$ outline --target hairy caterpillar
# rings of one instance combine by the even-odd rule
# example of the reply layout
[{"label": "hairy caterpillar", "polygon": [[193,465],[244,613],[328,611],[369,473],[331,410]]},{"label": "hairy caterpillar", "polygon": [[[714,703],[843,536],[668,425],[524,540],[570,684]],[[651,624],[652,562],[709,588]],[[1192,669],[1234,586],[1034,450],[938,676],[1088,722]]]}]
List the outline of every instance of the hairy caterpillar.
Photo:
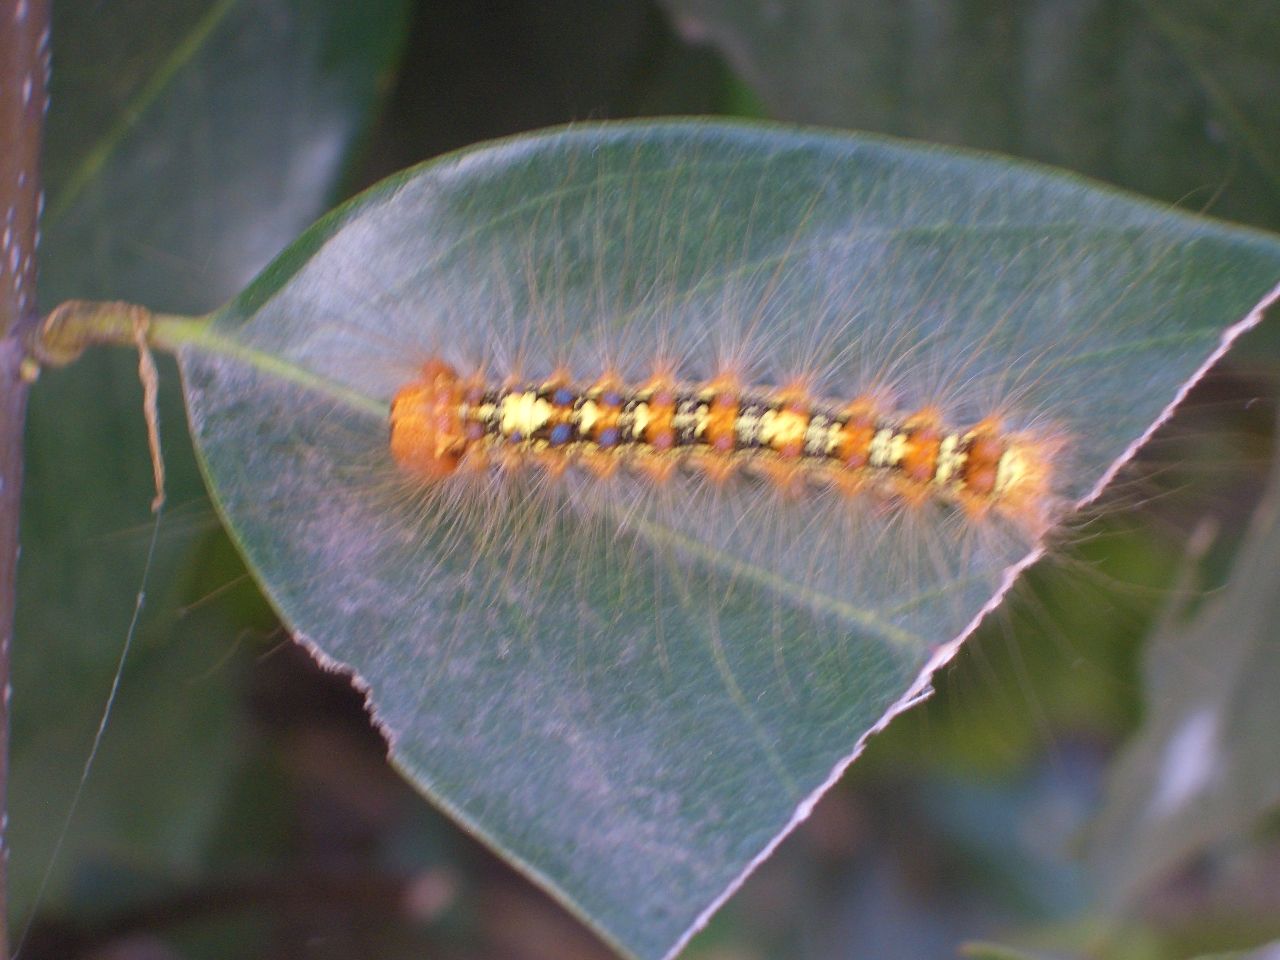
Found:
[{"label": "hairy caterpillar", "polygon": [[429,481],[443,479],[461,466],[483,466],[491,456],[525,458],[557,471],[575,462],[603,475],[624,464],[661,479],[677,466],[692,467],[721,480],[736,472],[753,473],[785,486],[831,486],[853,493],[869,486],[892,492],[911,502],[930,496],[957,502],[975,516],[993,508],[1021,516],[1038,526],[1045,522],[1052,467],[1030,438],[1003,435],[997,421],[985,420],[964,431],[947,428],[931,408],[906,416],[887,415],[868,397],[842,405],[815,401],[799,386],[772,392],[747,390],[731,376],[722,375],[703,385],[681,385],[660,376],[631,389],[609,374],[587,387],[574,386],[566,374],[540,384],[491,389],[480,379],[463,380],[447,364],[434,360],[425,363],[421,381],[399,390],[391,405],[391,450],[398,463]]}]

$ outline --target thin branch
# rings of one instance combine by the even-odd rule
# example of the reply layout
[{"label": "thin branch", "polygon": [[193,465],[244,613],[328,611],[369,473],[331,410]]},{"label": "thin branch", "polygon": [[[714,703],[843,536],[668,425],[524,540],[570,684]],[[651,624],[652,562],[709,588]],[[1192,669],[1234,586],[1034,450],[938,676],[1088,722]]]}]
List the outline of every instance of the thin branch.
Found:
[{"label": "thin branch", "polygon": [[28,384],[23,375],[26,339],[36,325],[36,253],[40,199],[38,164],[47,96],[49,61],[49,0],[0,0],[0,954],[8,957],[7,810],[6,806],[9,741],[10,669],[18,553],[18,528],[23,459],[23,440]]}]

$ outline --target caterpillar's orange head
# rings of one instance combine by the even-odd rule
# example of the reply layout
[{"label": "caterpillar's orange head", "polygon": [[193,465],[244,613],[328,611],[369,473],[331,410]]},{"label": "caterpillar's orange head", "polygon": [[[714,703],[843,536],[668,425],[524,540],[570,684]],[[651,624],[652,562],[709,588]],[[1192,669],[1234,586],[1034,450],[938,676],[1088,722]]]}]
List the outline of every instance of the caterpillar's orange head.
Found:
[{"label": "caterpillar's orange head", "polygon": [[455,472],[466,449],[468,441],[461,415],[464,387],[453,368],[439,359],[431,359],[423,366],[421,377],[398,391],[391,404],[390,421],[390,444],[392,455],[401,467],[429,480],[441,479]]}]

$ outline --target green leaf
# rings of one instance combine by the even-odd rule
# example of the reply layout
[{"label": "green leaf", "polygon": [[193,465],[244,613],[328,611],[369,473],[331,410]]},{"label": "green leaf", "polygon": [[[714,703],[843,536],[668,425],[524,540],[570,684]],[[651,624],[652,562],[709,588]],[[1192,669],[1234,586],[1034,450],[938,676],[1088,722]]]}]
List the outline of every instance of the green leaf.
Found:
[{"label": "green leaf", "polygon": [[1034,954],[1000,944],[974,941],[964,944],[959,951],[960,955],[971,960],[1039,960]]},{"label": "green leaf", "polygon": [[[328,205],[400,42],[405,2],[393,0],[355,6],[338,0],[254,3],[166,0],[160,3],[54,4],[52,103],[46,147],[46,205],[39,291],[46,305],[72,296],[131,296],[186,309],[206,309],[230,296]],[[73,372],[47,371],[31,396],[14,678],[10,893],[16,923],[29,911],[58,837],[99,720],[142,576],[150,528],[151,471],[142,423],[136,356],[89,355]],[[170,501],[147,589],[147,608],[110,725],[43,903],[85,917],[105,899],[67,900],[89,870],[127,869],[165,885],[199,863],[234,763],[241,670],[225,656],[240,632],[262,626],[260,604],[240,591],[182,610],[240,575],[219,534],[184,435],[181,399],[171,369],[162,368]]]},{"label": "green leaf", "polygon": [[713,42],[762,96],[774,118],[857,128],[1002,151],[1066,167],[1142,192],[1274,229],[1280,228],[1280,24],[1272,0],[1242,0],[1228,6],[1209,0],[1112,0],[1089,4],[1037,5],[995,0],[927,0],[907,5],[863,0],[662,0],[686,37]]},{"label": "green leaf", "polygon": [[270,0],[266,7],[227,0],[182,0],[171,5],[133,4],[103,12],[63,6],[54,27],[55,43],[69,44],[53,78],[42,297],[48,304],[69,296],[127,296],[179,310],[205,310],[241,287],[333,198],[349,157],[401,42],[408,0],[381,0],[367,11],[332,1]]},{"label": "green leaf", "polygon": [[1280,955],[1280,940],[1251,950],[1234,951],[1202,955],[1195,960],[1273,960]]},{"label": "green leaf", "polygon": [[1108,912],[1122,913],[1173,869],[1210,845],[1247,830],[1280,804],[1280,747],[1274,731],[1276,691],[1280,689],[1280,640],[1275,626],[1280,619],[1280,464],[1276,459],[1267,493],[1257,510],[1227,586],[1185,622],[1172,619],[1152,639],[1146,652],[1146,698],[1150,716],[1115,764],[1091,840],[1093,864],[1100,873]]},{"label": "green leaf", "polygon": [[776,385],[806,371],[818,396],[851,399],[879,382],[893,382],[904,411],[939,402],[959,424],[1001,411],[1012,428],[1058,438],[1057,491],[1064,500],[1086,500],[1205,363],[1219,352],[1280,277],[1280,242],[1191,218],[1040,169],[875,139],[759,126],[658,123],[569,128],[456,154],[386,181],[309,230],[236,300],[202,324],[174,324],[160,334],[178,342],[193,432],[220,510],[281,615],[324,662],[348,666],[366,689],[395,761],[424,792],[538,880],[625,953],[654,958],[675,951],[856,755],[865,736],[926,689],[929,675],[1036,551],[1015,523],[965,520],[945,504],[893,509],[874,495],[791,494],[751,481],[716,485],[679,472],[664,485],[626,471],[604,482],[572,471],[556,481],[534,472],[411,492],[387,453],[387,403],[429,354],[503,373],[516,358],[534,381],[567,362],[574,376],[592,381],[610,364],[633,382],[651,374],[660,353],[691,383],[707,379],[730,357],[749,380]]}]

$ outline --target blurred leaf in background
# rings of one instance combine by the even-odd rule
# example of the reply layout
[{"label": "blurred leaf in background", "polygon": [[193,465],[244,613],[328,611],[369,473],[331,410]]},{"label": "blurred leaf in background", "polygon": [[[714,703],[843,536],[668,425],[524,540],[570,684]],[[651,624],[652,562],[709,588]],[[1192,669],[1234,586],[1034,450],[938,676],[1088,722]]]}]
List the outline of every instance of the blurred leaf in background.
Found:
[{"label": "blurred leaf in background", "polygon": [[[1276,738],[1277,696],[1280,687],[1280,463],[1278,459],[1228,584],[1183,623],[1175,609],[1148,643],[1144,655],[1148,714],[1138,734],[1126,745],[1109,776],[1107,794],[1091,834],[1091,854],[1101,877],[1104,908],[1118,916],[1151,890],[1176,867],[1196,855],[1205,854],[1200,871],[1213,875],[1216,865],[1206,852],[1226,835],[1248,833],[1280,805],[1280,739]],[[1280,886],[1270,883],[1257,889],[1259,916],[1270,916],[1280,928]]]},{"label": "blurred leaf in background", "polygon": [[770,117],[882,132],[1009,153],[1072,169],[1145,194],[1248,223],[1280,227],[1280,19],[1271,0],[1242,0],[1227,5],[1211,0],[925,0],[908,4],[873,0],[661,0],[683,37],[716,46],[762,98]]},{"label": "blurred leaf in background", "polygon": [[1203,955],[1196,960],[1277,960],[1280,956],[1280,940],[1268,945],[1251,950],[1237,951]]}]

